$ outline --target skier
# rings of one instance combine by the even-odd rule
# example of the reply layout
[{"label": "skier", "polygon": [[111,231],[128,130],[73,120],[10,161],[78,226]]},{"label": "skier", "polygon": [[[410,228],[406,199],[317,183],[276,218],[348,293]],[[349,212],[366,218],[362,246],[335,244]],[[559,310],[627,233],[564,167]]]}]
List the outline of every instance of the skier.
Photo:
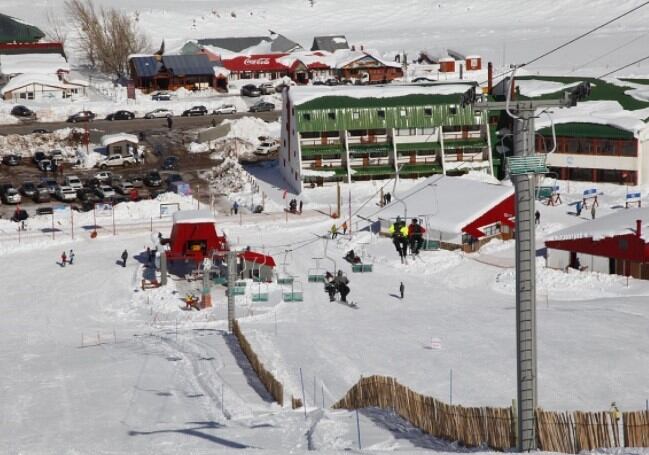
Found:
[{"label": "skier", "polygon": [[235,201],[232,206],[232,210],[235,216],[236,215],[238,214],[239,205],[237,201]]},{"label": "skier", "polygon": [[594,202],[591,207],[591,214],[593,221],[596,217],[596,206]]},{"label": "skier", "polygon": [[582,209],[582,202],[580,201],[578,201],[576,205],[576,216],[580,216]]},{"label": "skier", "polygon": [[390,226],[389,231],[392,237],[394,246],[399,254],[401,261],[404,262],[405,257],[407,253],[407,243],[408,229],[405,224],[398,215],[395,222]]},{"label": "skier", "polygon": [[386,204],[389,204],[391,201],[391,193],[387,192],[385,196]]},{"label": "skier", "polygon": [[404,298],[405,286],[403,282],[400,282],[399,290],[400,294],[400,298],[402,299]]},{"label": "skier", "polygon": [[61,255],[61,263],[62,267],[65,267],[67,261],[67,257],[65,251],[63,251]]},{"label": "skier", "polygon": [[338,270],[336,278],[334,278],[333,282],[336,288],[340,294],[342,302],[347,302],[346,298],[350,291],[348,278],[343,274],[342,270]]},{"label": "skier", "polygon": [[331,235],[331,239],[335,239],[336,238],[338,233],[337,228],[335,223],[334,223],[331,228],[330,231]]},{"label": "skier", "polygon": [[348,228],[347,222],[345,222],[347,221],[343,222],[342,226],[341,226],[343,230],[343,235],[346,235],[346,232]]},{"label": "skier", "polygon": [[411,223],[408,227],[408,238],[410,246],[411,251],[413,255],[417,255],[423,244],[423,233],[425,232],[425,228],[418,224],[418,220],[415,218],[413,218]]},{"label": "skier", "polygon": [[540,213],[537,209],[535,212],[535,223],[536,225],[540,225],[540,218],[541,214]]},{"label": "skier", "polygon": [[327,271],[325,275],[325,290],[329,296],[330,302],[334,302],[335,300],[335,295],[337,291],[336,286],[334,283],[334,278],[332,274],[328,271]]},{"label": "skier", "polygon": [[123,268],[124,267],[126,266],[126,261],[128,257],[128,254],[126,249],[122,252],[121,256]]},{"label": "skier", "polygon": [[68,258],[68,262],[71,266],[73,263],[75,255],[72,249],[70,249]]}]

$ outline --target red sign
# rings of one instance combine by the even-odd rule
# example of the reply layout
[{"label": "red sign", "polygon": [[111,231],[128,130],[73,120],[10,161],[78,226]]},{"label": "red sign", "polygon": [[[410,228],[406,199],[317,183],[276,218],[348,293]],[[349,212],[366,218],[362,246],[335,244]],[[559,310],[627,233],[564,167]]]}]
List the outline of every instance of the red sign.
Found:
[{"label": "red sign", "polygon": [[135,85],[134,81],[128,81],[127,88],[127,98],[130,99],[135,99],[136,95],[135,94]]}]

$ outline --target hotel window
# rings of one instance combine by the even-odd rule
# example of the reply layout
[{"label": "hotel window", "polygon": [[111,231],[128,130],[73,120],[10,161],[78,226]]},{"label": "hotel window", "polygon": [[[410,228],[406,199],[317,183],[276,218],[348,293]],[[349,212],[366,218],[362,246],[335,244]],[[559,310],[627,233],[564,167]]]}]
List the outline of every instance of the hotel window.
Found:
[{"label": "hotel window", "polygon": [[489,237],[492,236],[497,235],[501,232],[500,223],[496,223],[491,225],[487,226],[481,228],[482,232],[484,232],[485,236]]},{"label": "hotel window", "polygon": [[384,120],[386,115],[385,110],[378,110],[377,113],[379,118]]},{"label": "hotel window", "polygon": [[352,119],[354,120],[358,120],[360,117],[360,113],[356,111],[354,112],[352,112]]},{"label": "hotel window", "polygon": [[402,117],[406,117],[407,113],[408,112],[404,109],[401,109],[400,112],[400,116]]},{"label": "hotel window", "polygon": [[309,113],[304,113],[303,116],[303,120],[308,121],[312,120],[311,119],[311,114]]},{"label": "hotel window", "polygon": [[336,118],[336,113],[334,112],[329,112],[328,114],[328,118],[331,120],[335,120]]},{"label": "hotel window", "polygon": [[432,109],[431,107],[427,107],[425,108],[424,109],[424,115],[427,116],[432,116]]}]

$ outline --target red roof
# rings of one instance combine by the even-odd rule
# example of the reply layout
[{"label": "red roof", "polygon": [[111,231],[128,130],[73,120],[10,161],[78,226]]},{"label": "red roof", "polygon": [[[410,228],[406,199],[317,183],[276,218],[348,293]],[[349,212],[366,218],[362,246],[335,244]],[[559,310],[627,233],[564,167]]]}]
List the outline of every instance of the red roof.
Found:
[{"label": "red roof", "polygon": [[276,60],[289,54],[282,53],[284,54],[260,54],[248,56],[240,56],[229,59],[223,59],[222,61],[225,68],[231,71],[271,72],[274,71],[285,71],[289,68]]},{"label": "red roof", "polygon": [[246,261],[254,262],[258,264],[273,267],[277,266],[272,256],[268,256],[258,253],[251,251],[247,251],[242,254],[243,259]]}]

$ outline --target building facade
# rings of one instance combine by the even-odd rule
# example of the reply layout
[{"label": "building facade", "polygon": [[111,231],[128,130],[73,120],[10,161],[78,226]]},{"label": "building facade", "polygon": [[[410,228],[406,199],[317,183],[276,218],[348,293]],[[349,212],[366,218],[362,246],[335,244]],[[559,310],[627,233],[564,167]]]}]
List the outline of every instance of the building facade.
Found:
[{"label": "building facade", "polygon": [[222,88],[227,85],[227,80],[220,76],[222,67],[218,64],[209,60],[207,55],[170,55],[136,56],[129,59],[129,65],[130,75],[136,87],[145,92],[160,90],[174,90],[182,87],[188,90],[198,90],[208,88]]},{"label": "building facade", "polygon": [[[627,185],[649,184],[649,127],[634,132],[612,126],[587,123],[567,123],[555,125],[556,143],[556,152],[547,156],[547,165],[557,178],[565,180],[616,183]],[[547,127],[538,131],[536,142],[536,153],[544,153],[553,147],[551,128]]]},{"label": "building facade", "polygon": [[384,86],[292,87],[283,91],[281,130],[280,167],[283,176],[296,191],[302,191],[304,184],[321,185],[329,182],[392,178],[399,169],[399,176],[413,178],[435,174],[460,174],[472,169],[493,173],[489,128],[485,113],[473,111],[471,106],[459,106],[460,95],[468,89],[469,85],[410,86],[388,85]]}]

